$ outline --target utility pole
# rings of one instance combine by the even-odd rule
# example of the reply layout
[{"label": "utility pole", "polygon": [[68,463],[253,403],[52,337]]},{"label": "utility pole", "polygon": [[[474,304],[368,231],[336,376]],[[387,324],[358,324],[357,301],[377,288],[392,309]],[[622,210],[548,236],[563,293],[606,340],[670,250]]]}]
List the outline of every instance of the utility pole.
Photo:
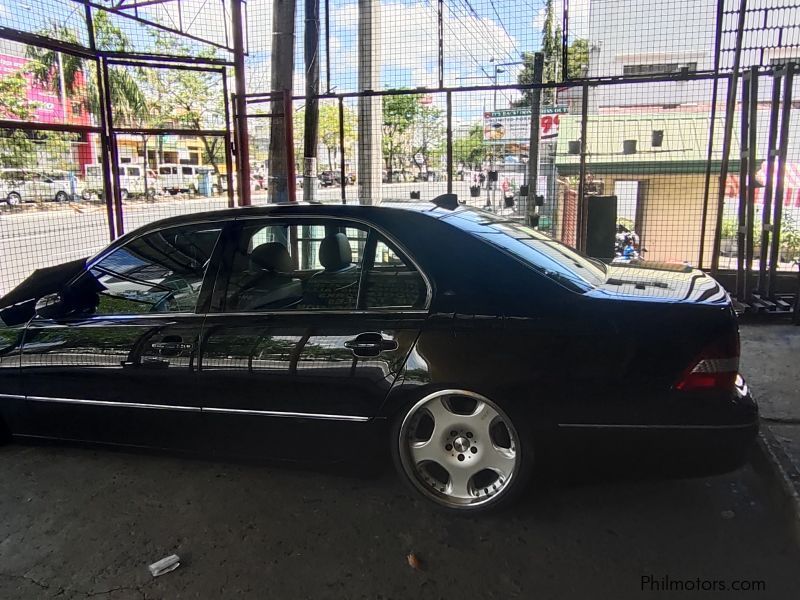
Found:
[{"label": "utility pole", "polygon": [[[319,55],[320,9],[319,0],[305,0],[305,28],[304,43],[305,75],[305,96],[304,153],[303,176],[303,199],[308,202],[313,202],[316,196],[317,178],[317,158],[319,114]],[[341,185],[346,184],[342,180]]]},{"label": "utility pole", "polygon": [[271,202],[284,203],[289,201],[289,178],[296,176],[288,170],[288,155],[293,149],[287,146],[286,132],[288,120],[293,118],[291,112],[285,114],[285,108],[291,108],[291,102],[284,102],[284,92],[291,94],[293,86],[294,42],[295,0],[273,0],[273,29],[271,63],[271,91],[272,95],[269,155],[269,197]]},{"label": "utility pole", "polygon": [[[382,99],[378,96],[358,96],[358,198],[360,204],[379,204],[381,199],[382,169]],[[380,85],[381,58],[380,51],[380,0],[359,0],[358,34],[359,38],[359,55],[358,88],[360,92],[376,91]]]}]

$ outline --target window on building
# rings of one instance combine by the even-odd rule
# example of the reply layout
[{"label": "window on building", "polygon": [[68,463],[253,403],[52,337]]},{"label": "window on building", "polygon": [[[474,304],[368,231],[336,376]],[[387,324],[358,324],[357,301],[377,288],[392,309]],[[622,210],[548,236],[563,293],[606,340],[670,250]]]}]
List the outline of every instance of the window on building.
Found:
[{"label": "window on building", "polygon": [[643,76],[647,75],[675,73],[680,72],[684,68],[691,72],[697,70],[697,62],[692,62],[680,63],[677,62],[673,63],[661,63],[641,64],[623,65],[623,74],[629,76]]}]

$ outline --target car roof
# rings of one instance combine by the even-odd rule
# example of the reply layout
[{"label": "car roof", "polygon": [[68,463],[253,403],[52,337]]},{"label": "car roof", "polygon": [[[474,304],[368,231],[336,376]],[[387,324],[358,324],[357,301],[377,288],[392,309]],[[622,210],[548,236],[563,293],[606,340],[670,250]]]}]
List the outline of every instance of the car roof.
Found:
[{"label": "car roof", "polygon": [[463,211],[472,211],[465,207],[449,210],[428,202],[386,202],[380,205],[340,204],[331,204],[296,202],[232,208],[209,211],[171,217],[145,225],[141,230],[159,229],[168,226],[201,221],[220,220],[243,217],[298,216],[334,216],[342,218],[372,218],[380,215],[385,217],[395,212],[408,212],[419,213],[437,219],[441,219]]}]

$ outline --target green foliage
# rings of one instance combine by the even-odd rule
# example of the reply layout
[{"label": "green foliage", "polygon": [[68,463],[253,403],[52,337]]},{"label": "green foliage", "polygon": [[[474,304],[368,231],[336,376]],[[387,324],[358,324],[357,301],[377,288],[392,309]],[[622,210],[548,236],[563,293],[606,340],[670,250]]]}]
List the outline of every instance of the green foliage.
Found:
[{"label": "green foliage", "polygon": [[35,102],[28,100],[27,95],[27,80],[22,69],[0,78],[0,118],[11,119],[27,120],[31,119],[37,106]]},{"label": "green foliage", "polygon": [[785,260],[795,262],[800,260],[800,229],[797,222],[789,215],[784,215],[781,223],[780,238],[780,253]]},{"label": "green foliage", "polygon": [[453,143],[453,154],[455,163],[463,163],[477,168],[483,161],[486,156],[487,149],[483,137],[483,128],[481,124],[475,124],[469,131],[467,135],[463,137],[455,139]]},{"label": "green foliage", "polygon": [[420,94],[403,94],[401,95],[388,95],[383,97],[383,125],[382,150],[388,176],[391,182],[398,157],[409,154],[411,147],[411,128],[420,112]]},{"label": "green foliage", "polygon": [[[325,168],[331,170],[336,169],[339,152],[339,111],[338,104],[333,101],[322,100],[319,104],[319,119],[318,123],[320,144],[325,147],[327,154]],[[352,156],[352,147],[357,137],[356,133],[357,125],[356,115],[352,110],[345,106],[343,110],[344,137],[345,153]],[[295,121],[295,144],[296,148],[302,148],[302,139],[303,129],[301,124],[305,122],[305,107],[296,112]],[[318,164],[321,171],[324,163],[319,159]],[[298,151],[298,156],[303,156],[302,152]]]},{"label": "green foliage", "polygon": [[[412,159],[420,174],[444,155],[445,133],[445,127],[442,110],[432,105],[420,105],[413,123],[414,131],[412,137]],[[419,154],[421,161],[416,158]]]},{"label": "green foliage", "polygon": [[[553,0],[548,0],[546,6],[546,15],[542,30],[542,43],[541,50],[544,55],[543,76],[543,83],[557,83],[562,81],[562,31],[559,25],[554,25]],[[575,39],[568,47],[567,75],[569,79],[575,79],[583,76],[583,66],[588,64],[589,55],[587,39]],[[526,85],[534,83],[534,52],[523,52],[523,67],[518,77],[518,83]],[[532,93],[529,89],[523,92],[523,98],[516,102],[514,106],[521,107],[530,106],[532,102]],[[555,103],[555,94],[553,89],[547,89],[542,92],[542,104],[551,105]]]}]

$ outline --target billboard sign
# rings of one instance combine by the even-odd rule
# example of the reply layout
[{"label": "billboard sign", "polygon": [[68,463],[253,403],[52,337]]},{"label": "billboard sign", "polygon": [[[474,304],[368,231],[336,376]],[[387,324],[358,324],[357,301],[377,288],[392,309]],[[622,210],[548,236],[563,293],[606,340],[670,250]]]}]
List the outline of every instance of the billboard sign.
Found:
[{"label": "billboard sign", "polygon": [[[493,144],[522,143],[530,143],[530,130],[531,108],[500,110],[484,113],[483,123],[484,127],[484,141]],[[558,135],[561,114],[567,113],[568,108],[564,106],[547,106],[541,107],[540,118],[540,140],[554,140]]]},{"label": "billboard sign", "polygon": [[[33,114],[30,121],[41,123],[66,123],[81,125],[89,125],[90,121],[86,110],[81,106],[72,106],[70,99],[66,98],[67,107],[63,106],[58,92],[36,81],[30,73],[25,73],[24,69],[30,60],[23,57],[0,54],[0,77],[6,77],[22,70],[27,81],[26,92],[26,99],[32,104]],[[83,72],[77,72],[76,77],[76,93],[79,97],[83,97],[85,84]],[[1,118],[19,120],[12,115],[5,115]],[[79,105],[77,99],[74,104]],[[66,107],[66,120],[64,113]]]}]

